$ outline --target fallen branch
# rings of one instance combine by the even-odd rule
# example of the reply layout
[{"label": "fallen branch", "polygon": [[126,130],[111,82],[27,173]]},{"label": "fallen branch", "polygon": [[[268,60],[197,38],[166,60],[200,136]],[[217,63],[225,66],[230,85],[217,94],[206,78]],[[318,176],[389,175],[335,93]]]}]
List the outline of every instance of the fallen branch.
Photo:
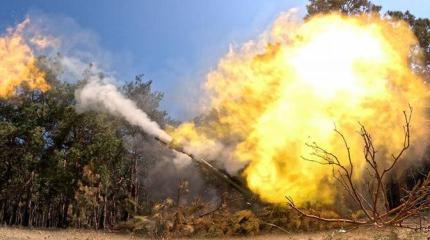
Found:
[{"label": "fallen branch", "polygon": [[285,229],[275,224],[267,222],[261,222],[264,224],[269,226],[274,227],[284,232],[285,233],[290,234],[290,232],[289,232]]},{"label": "fallen branch", "polygon": [[325,222],[336,223],[342,223],[361,224],[367,224],[367,222],[348,219],[338,218],[340,219],[330,218],[326,218],[319,216],[311,214],[306,213],[302,210],[297,207],[296,206],[293,201],[290,197],[286,197],[288,201],[288,204],[290,207],[301,215],[308,218],[314,219]]}]

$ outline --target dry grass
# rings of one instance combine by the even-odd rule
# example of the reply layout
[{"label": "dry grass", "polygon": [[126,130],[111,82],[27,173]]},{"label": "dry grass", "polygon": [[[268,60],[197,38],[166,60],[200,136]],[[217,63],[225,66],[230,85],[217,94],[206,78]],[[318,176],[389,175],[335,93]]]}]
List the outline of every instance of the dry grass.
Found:
[{"label": "dry grass", "polygon": [[[346,239],[363,240],[398,240],[402,239],[413,240],[427,240],[430,235],[430,233],[416,232],[412,230],[395,228],[386,228],[365,227],[345,232],[337,230],[333,231],[327,231],[311,233],[275,235],[265,235],[250,237],[234,238],[237,239],[248,239],[271,240],[279,240],[283,239],[296,240],[342,240]],[[8,227],[4,228],[0,228],[0,240],[58,240],[66,239],[69,240],[101,240],[105,239],[114,240],[139,239],[143,239],[143,237],[129,234],[120,234],[112,233],[69,229],[71,230],[46,230],[18,228],[13,228]],[[228,240],[232,238],[224,238]]]},{"label": "dry grass", "polygon": [[135,236],[131,234],[121,234],[109,233],[100,231],[80,230],[73,229],[61,230],[48,230],[21,228],[2,227],[0,230],[0,240],[64,240],[105,240],[103,239],[115,240],[138,239],[142,239],[142,237]]}]

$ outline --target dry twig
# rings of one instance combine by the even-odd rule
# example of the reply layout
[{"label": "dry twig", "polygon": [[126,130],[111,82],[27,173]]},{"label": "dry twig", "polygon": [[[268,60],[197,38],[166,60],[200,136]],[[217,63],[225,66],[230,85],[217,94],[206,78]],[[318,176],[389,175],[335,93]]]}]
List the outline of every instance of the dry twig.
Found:
[{"label": "dry twig", "polygon": [[[403,114],[405,123],[403,127],[404,133],[403,145],[398,153],[392,155],[392,161],[388,166],[384,167],[382,163],[378,159],[377,151],[374,145],[372,137],[363,124],[360,124],[360,134],[363,140],[363,156],[367,166],[366,170],[371,180],[366,183],[366,189],[362,191],[358,188],[359,183],[353,181],[354,169],[354,165],[351,156],[351,151],[345,136],[335,127],[334,131],[341,138],[347,153],[347,161],[342,161],[334,154],[321,147],[315,142],[306,145],[314,151],[311,154],[312,158],[302,157],[306,160],[323,165],[328,165],[333,167],[333,177],[343,188],[357,206],[367,216],[365,220],[356,220],[345,218],[333,219],[335,218],[327,218],[307,213],[296,206],[291,198],[287,197],[288,205],[302,216],[325,222],[340,222],[354,224],[375,224],[380,226],[385,225],[400,225],[405,220],[417,215],[423,211],[430,208],[430,202],[427,197],[430,193],[430,173],[425,177],[423,181],[417,183],[412,190],[405,190],[405,195],[401,200],[401,204],[393,209],[389,209],[385,186],[385,178],[394,168],[402,158],[405,153],[410,146],[410,126],[412,114],[412,107],[410,107],[408,112],[404,111]],[[383,204],[384,208],[379,207]]]}]

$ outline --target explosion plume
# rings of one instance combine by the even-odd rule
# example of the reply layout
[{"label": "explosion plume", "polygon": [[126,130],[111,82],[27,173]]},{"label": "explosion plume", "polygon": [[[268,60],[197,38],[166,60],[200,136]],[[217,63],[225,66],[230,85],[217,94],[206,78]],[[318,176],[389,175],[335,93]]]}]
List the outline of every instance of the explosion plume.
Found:
[{"label": "explosion plume", "polygon": [[[0,36],[0,97],[9,97],[15,93],[16,88],[24,84],[32,89],[38,89],[45,91],[49,89],[49,86],[45,80],[45,73],[37,67],[36,58],[33,53],[33,50],[24,36],[25,27],[29,24],[30,20],[28,18],[16,26],[16,28],[8,28],[6,34]],[[43,43],[39,41],[34,41],[34,44]]]},{"label": "explosion plume", "polygon": [[231,146],[230,157],[247,165],[242,173],[250,189],[256,193],[265,201],[273,203],[285,202],[285,195],[291,196],[298,205],[308,202],[331,204],[335,198],[331,169],[302,159],[312,152],[305,144],[315,142],[340,157],[341,161],[347,161],[346,151],[342,141],[334,131],[334,124],[346,136],[350,146],[353,163],[356,169],[354,178],[359,178],[365,164],[363,157],[362,140],[358,132],[360,123],[366,126],[372,136],[380,158],[391,161],[391,154],[399,150],[403,143],[404,133],[402,129],[403,118],[402,111],[408,109],[409,104],[414,108],[413,123],[411,131],[411,144],[415,153],[421,153],[427,130],[425,103],[429,90],[424,81],[411,70],[416,63],[412,49],[416,49],[417,41],[406,23],[369,15],[350,17],[337,14],[321,15],[310,18],[303,23],[291,22],[289,12],[277,19],[271,29],[259,41],[246,43],[239,51],[231,50],[219,63],[217,69],[209,73],[205,85],[211,96],[208,108],[217,114],[201,124],[194,125],[187,123],[171,131],[172,139],[187,139],[180,144],[187,144],[196,151],[207,148],[208,142],[215,146],[217,142]]}]

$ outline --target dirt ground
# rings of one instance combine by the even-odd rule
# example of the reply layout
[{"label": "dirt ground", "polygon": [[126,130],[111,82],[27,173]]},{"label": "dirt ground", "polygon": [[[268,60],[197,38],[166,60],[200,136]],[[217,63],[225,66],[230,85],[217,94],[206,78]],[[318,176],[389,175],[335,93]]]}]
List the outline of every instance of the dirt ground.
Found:
[{"label": "dirt ground", "polygon": [[[422,232],[417,232],[407,229],[367,227],[348,231],[337,230],[313,233],[273,235],[265,235],[237,238],[234,239],[280,240],[282,239],[299,240],[341,240],[345,239],[364,240],[396,240],[400,239],[415,240],[425,240],[430,239],[430,233]],[[143,239],[143,237],[130,234],[120,234],[112,233],[69,229],[71,230],[52,230],[30,229],[20,228],[0,227],[0,240],[63,240],[102,240],[107,239],[112,240]],[[232,238],[223,238],[227,240]]]}]

